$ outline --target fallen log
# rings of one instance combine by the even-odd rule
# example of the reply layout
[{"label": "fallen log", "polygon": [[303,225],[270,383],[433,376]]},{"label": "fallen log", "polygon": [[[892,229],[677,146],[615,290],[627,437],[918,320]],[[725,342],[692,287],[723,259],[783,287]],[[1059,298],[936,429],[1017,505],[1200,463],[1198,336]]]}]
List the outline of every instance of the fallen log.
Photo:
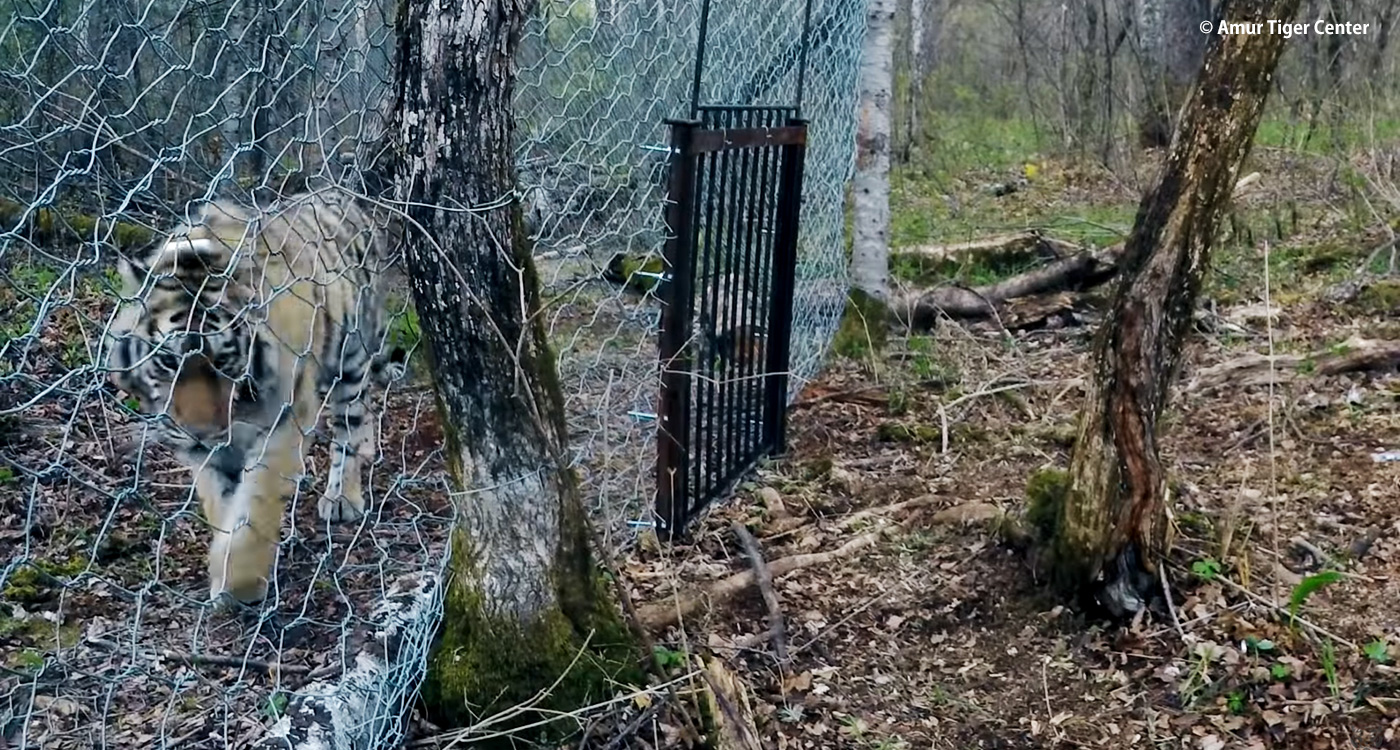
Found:
[{"label": "fallen log", "polygon": [[[1000,314],[1004,305],[1013,299],[1066,291],[1082,291],[1107,282],[1117,274],[1123,245],[1117,244],[1101,250],[1087,250],[1064,241],[1048,237],[1035,229],[960,243],[925,246],[892,250],[895,255],[909,255],[937,260],[952,260],[976,253],[1016,253],[1038,248],[1053,261],[1043,266],[993,284],[972,288],[951,285],[928,290],[914,290],[896,295],[891,307],[901,321],[913,327],[925,328],[933,325],[940,316],[966,320],[984,319]],[[1261,174],[1253,172],[1236,181],[1231,199],[1239,198],[1260,182]],[[1036,322],[1064,307],[1064,298],[1048,303],[1047,309],[1023,316],[1022,326]]]},{"label": "fallen log", "polygon": [[942,314],[957,319],[981,319],[994,316],[1007,301],[1017,298],[1063,291],[1078,291],[1102,284],[1115,275],[1122,246],[1116,245],[1103,250],[1081,251],[1043,266],[996,283],[973,288],[947,286],[925,291],[915,290],[897,296],[892,307],[902,321],[914,327],[931,327]]},{"label": "fallen log", "polygon": [[1010,255],[1032,255],[1050,259],[1060,258],[1080,252],[1082,248],[1070,243],[1047,236],[1035,229],[997,235],[956,243],[931,244],[891,249],[891,255],[914,256],[927,261],[960,263],[967,261],[976,256],[989,256],[997,258]]},{"label": "fallen log", "polygon": [[1249,354],[1199,371],[1186,387],[1188,391],[1216,388],[1227,384],[1233,387],[1244,387],[1286,383],[1311,374],[1328,376],[1354,372],[1394,370],[1400,367],[1400,341],[1383,341],[1352,339],[1343,344],[1339,351],[1329,351],[1307,355],[1275,355]]}]

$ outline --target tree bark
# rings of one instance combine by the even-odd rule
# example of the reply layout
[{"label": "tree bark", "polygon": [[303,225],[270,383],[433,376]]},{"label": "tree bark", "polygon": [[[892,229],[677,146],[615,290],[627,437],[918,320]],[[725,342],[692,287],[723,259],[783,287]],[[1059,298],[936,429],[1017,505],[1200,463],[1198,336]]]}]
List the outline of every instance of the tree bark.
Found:
[{"label": "tree bark", "polygon": [[[1167,547],[1165,513],[1166,475],[1158,453],[1158,421],[1178,372],[1182,340],[1189,329],[1214,238],[1228,205],[1238,171],[1248,155],[1284,42],[1279,34],[1215,35],[1157,185],[1143,200],[1121,261],[1122,277],[1115,299],[1096,341],[1095,372],[1089,384],[1068,474],[1054,490],[1033,498],[1032,518],[1051,537],[1050,560],[1056,582],[1066,589],[1093,594],[1114,616],[1135,613],[1156,585],[1156,563]],[[1232,0],[1225,22],[1258,22],[1293,19],[1300,0]]]},{"label": "tree bark", "polygon": [[[518,201],[508,200],[516,186],[511,105],[515,79],[513,63],[531,0],[405,0],[401,8],[395,107],[389,132],[395,143],[395,199],[405,205],[410,232],[403,245],[414,303],[428,348],[451,477],[456,487],[461,523],[454,537],[439,644],[430,660],[423,696],[437,722],[458,725],[531,699],[561,679],[542,705],[568,709],[602,690],[601,680],[636,664],[627,631],[592,562],[590,528],[575,475],[568,465],[563,405],[554,357],[546,338],[537,279]],[[595,653],[566,671],[586,643]]]},{"label": "tree bark", "polygon": [[867,17],[868,25],[863,45],[859,84],[859,115],[856,162],[853,182],[855,224],[851,275],[854,288],[883,303],[889,296],[889,185],[891,134],[892,64],[892,31],[895,9],[894,0],[871,0]]},{"label": "tree bark", "polygon": [[924,0],[910,0],[910,35],[908,68],[909,72],[909,85],[908,102],[906,106],[906,148],[913,148],[918,130],[918,115],[922,100],[923,68],[922,63],[924,38],[926,26],[924,16]]},{"label": "tree bark", "polygon": [[1212,37],[1200,31],[1200,22],[1209,19],[1211,4],[1209,0],[1138,0],[1137,13],[1144,91],[1143,109],[1139,121],[1139,142],[1144,147],[1166,146],[1170,141],[1177,113],[1200,66],[1204,52]]},{"label": "tree bark", "polygon": [[852,288],[839,330],[833,342],[833,348],[839,355],[857,357],[883,348],[890,316],[887,307],[890,298],[889,259],[891,132],[891,111],[893,91],[893,27],[896,8],[895,0],[870,0],[859,81],[859,103],[855,168],[852,182],[854,223],[853,251],[850,266]]}]

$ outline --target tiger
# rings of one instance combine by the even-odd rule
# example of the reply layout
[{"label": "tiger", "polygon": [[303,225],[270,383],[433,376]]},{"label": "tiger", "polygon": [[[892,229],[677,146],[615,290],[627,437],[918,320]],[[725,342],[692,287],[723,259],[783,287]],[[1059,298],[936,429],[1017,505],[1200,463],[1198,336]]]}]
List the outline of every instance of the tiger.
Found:
[{"label": "tiger", "polygon": [[357,521],[366,513],[360,470],[375,454],[375,426],[367,411],[367,386],[385,387],[405,373],[404,349],[387,347],[385,270],[402,226],[389,214],[336,189],[295,193],[264,211],[219,198],[193,206],[190,219],[162,235],[134,260],[119,259],[122,294],[107,331],[109,345],[105,365],[111,384],[135,398],[139,412],[153,416],[155,434],[192,474],[195,491],[212,534],[208,551],[209,598],[212,602],[256,604],[266,597],[276,556],[286,498],[294,494],[319,414],[328,405],[331,444],[329,472],[317,504],[319,519],[331,522]]}]

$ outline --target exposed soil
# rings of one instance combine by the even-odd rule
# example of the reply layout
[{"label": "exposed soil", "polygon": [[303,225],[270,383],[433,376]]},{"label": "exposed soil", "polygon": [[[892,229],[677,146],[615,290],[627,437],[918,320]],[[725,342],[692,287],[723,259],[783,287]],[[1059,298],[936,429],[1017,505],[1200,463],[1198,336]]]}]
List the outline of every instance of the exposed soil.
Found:
[{"label": "exposed soil", "polygon": [[[790,454],[766,466],[735,500],[713,510],[681,545],[644,545],[627,569],[641,603],[672,602],[694,596],[719,579],[751,568],[730,524],[743,523],[755,533],[768,562],[803,553],[830,552],[886,523],[879,541],[833,563],[800,568],[776,579],[792,662],[782,665],[766,635],[768,611],[757,587],[705,606],[660,637],[665,650],[719,659],[750,688],[762,745],[779,748],[1400,748],[1400,461],[1381,461],[1381,452],[1400,450],[1400,372],[1323,376],[1307,372],[1287,384],[1201,388],[1192,382],[1201,369],[1248,354],[1328,352],[1352,338],[1400,339],[1400,310],[1381,293],[1389,282],[1353,273],[1378,241],[1374,229],[1344,226],[1320,167],[1266,153],[1255,159],[1270,189],[1242,202],[1238,225],[1226,237],[1165,423],[1164,456],[1173,477],[1174,547],[1167,569],[1178,626],[1162,603],[1131,623],[1113,623],[1049,590],[1033,558],[1001,532],[1026,510],[1028,481],[1042,467],[1067,467],[1097,315],[1092,303],[1052,328],[1007,335],[993,325],[948,325],[927,336],[903,336],[879,362],[834,361],[799,397],[790,417]],[[1295,180],[1301,197],[1330,203],[1294,208],[1297,228],[1275,236],[1273,216]],[[1010,200],[1054,202],[1063,192],[1057,184]],[[1272,319],[1263,314],[1265,260],[1271,270]],[[1367,277],[1371,292],[1337,291]],[[1092,196],[1114,189],[1082,178]],[[633,747],[666,746],[639,734]]]}]

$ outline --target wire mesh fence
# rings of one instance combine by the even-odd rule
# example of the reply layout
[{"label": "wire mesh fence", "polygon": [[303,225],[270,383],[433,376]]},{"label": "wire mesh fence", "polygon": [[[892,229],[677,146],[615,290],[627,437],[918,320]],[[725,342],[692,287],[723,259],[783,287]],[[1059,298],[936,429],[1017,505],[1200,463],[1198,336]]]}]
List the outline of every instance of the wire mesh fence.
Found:
[{"label": "wire mesh fence", "polygon": [[[0,743],[9,747],[228,747],[314,736],[394,741],[403,730],[392,720],[422,678],[453,510],[448,500],[431,389],[417,370],[368,396],[376,435],[364,479],[367,514],[352,522],[329,523],[317,506],[336,447],[317,429],[281,530],[271,587],[263,604],[226,617],[207,608],[210,529],[186,465],[160,434],[161,417],[111,382],[107,356],[117,303],[150,304],[122,282],[118,260],[134,260],[190,216],[193,203],[217,198],[265,207],[308,188],[363,191],[357,169],[376,160],[389,110],[395,42],[390,0],[16,0],[0,3],[0,483]],[[608,544],[623,547],[651,512],[658,303],[598,278],[613,253],[660,253],[666,117],[685,114],[700,4],[641,0],[545,1],[523,44],[516,108],[521,186],[543,276],[578,468]],[[795,390],[816,371],[844,302],[843,189],[852,160],[855,82],[865,0],[813,0],[805,112],[811,125],[792,343]],[[787,103],[794,95],[804,3],[798,0],[715,4],[702,99],[728,103]],[[412,347],[418,331],[399,268],[387,269],[386,344]]]}]

